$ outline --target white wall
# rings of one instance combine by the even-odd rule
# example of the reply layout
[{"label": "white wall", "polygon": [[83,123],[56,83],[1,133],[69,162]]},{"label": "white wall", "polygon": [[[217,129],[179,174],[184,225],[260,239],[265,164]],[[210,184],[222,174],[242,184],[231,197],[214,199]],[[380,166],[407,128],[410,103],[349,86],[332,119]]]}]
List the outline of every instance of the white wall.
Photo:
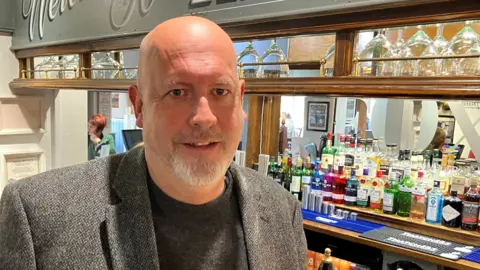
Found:
[{"label": "white wall", "polygon": [[[36,115],[21,114],[27,109],[23,107],[22,103],[18,103],[18,111],[21,111],[15,115],[8,115],[9,119],[14,118],[27,123],[31,120],[36,122],[43,119],[43,133],[39,132],[31,134],[22,134],[0,135],[0,192],[2,191],[7,182],[6,163],[6,156],[13,154],[22,155],[29,155],[29,153],[40,153],[39,160],[39,168],[41,172],[52,168],[52,138],[51,125],[53,98],[53,93],[49,90],[39,90],[20,93],[24,99],[26,94],[34,99],[39,97],[42,109],[40,115]],[[9,83],[18,76],[18,62],[13,54],[10,50],[11,42],[11,36],[4,36],[0,35],[0,98],[9,98],[10,102],[15,103],[20,99],[10,90]],[[4,110],[8,111],[10,107],[0,104],[0,110]]]},{"label": "white wall", "polygon": [[63,89],[61,90],[56,90],[55,96],[53,124],[54,142],[53,167],[56,168],[82,163],[88,161],[88,132],[87,128],[88,114],[88,104],[87,91],[71,90]]}]

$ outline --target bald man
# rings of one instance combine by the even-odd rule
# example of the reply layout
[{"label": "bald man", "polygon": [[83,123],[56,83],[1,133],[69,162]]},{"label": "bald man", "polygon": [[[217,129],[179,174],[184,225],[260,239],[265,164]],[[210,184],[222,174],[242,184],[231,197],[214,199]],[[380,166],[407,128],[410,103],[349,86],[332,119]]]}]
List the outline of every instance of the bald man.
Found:
[{"label": "bald man", "polygon": [[299,203],[279,185],[252,170],[237,166],[231,162],[240,139],[246,114],[243,110],[244,82],[237,77],[235,51],[231,40],[221,28],[212,22],[198,17],[180,17],[162,23],[149,33],[141,43],[137,85],[129,87],[129,97],[134,105],[137,125],[143,128],[144,144],[126,153],[95,160],[89,163],[50,171],[9,185],[4,190],[0,205],[0,269],[267,269],[305,269],[307,249]]}]

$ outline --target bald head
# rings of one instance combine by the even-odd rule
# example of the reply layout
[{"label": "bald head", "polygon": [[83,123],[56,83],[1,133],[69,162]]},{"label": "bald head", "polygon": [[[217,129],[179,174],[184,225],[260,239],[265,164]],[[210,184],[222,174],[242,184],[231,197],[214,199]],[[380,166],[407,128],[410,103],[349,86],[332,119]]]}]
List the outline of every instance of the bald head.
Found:
[{"label": "bald head", "polygon": [[[192,71],[192,68],[208,65],[217,60],[222,59],[224,65],[228,66],[232,71],[236,73],[236,53],[231,38],[218,25],[211,21],[200,17],[192,16],[186,16],[168,20],[160,24],[145,37],[140,46],[140,51],[138,73],[138,80],[139,88],[149,88],[149,77],[166,75],[173,70],[182,70],[187,72]],[[235,76],[234,80],[239,81]]]}]

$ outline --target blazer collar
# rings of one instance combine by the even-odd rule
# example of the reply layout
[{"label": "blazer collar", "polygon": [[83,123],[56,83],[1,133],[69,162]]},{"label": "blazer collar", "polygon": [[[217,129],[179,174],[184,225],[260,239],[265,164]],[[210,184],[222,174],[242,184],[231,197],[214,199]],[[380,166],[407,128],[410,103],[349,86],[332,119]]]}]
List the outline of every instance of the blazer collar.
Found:
[{"label": "blazer collar", "polygon": [[[118,197],[117,202],[107,207],[106,212],[106,227],[109,246],[113,269],[159,269],[159,263],[148,188],[147,183],[147,169],[143,147],[138,147],[126,153],[120,162],[112,181],[112,197]],[[111,173],[115,173],[114,169]]]},{"label": "blazer collar", "polygon": [[254,184],[257,183],[256,179],[251,179],[247,178],[242,171],[245,170],[234,163],[232,163],[229,169],[235,181],[236,189],[245,238],[249,265],[249,269],[255,270],[258,269],[274,269],[269,267],[269,260],[268,260],[260,255],[264,253],[264,249],[268,247],[268,234],[269,228],[268,223],[272,220],[270,211],[262,198],[262,189]]},{"label": "blazer collar", "polygon": [[[147,167],[143,147],[137,147],[128,152],[121,160],[112,181],[112,191],[119,199],[118,203],[108,206],[106,212],[106,227],[112,262],[113,269],[134,269],[140,267],[144,269],[159,269],[159,263],[148,188],[147,183]],[[244,169],[233,163],[229,168],[237,194],[238,201],[243,227],[248,258],[249,269],[267,269],[268,260],[262,257],[263,249],[268,246],[268,222],[272,220],[270,212],[262,199],[262,191],[255,184],[255,179],[249,179],[242,173]]]}]

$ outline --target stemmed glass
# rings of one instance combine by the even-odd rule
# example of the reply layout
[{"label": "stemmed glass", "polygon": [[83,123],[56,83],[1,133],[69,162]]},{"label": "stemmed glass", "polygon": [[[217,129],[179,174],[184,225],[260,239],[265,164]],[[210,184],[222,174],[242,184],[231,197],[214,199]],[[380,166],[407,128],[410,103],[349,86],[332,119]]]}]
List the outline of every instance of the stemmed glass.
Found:
[{"label": "stemmed glass", "polygon": [[[405,42],[404,41],[404,28],[400,28],[402,29],[398,29],[398,37],[396,42],[392,44],[390,48],[384,57],[387,58],[391,58],[400,56],[400,54],[403,48]],[[386,61],[382,63],[381,77],[382,76],[396,76],[398,75],[398,71],[399,61]]]},{"label": "stemmed glass", "polygon": [[[52,71],[57,62],[55,58],[56,57],[51,56],[50,57],[46,59],[35,67],[34,69],[36,70],[34,77],[42,79],[55,78],[57,78],[58,74],[58,72],[54,71]],[[38,71],[40,70],[49,70],[47,71]]]},{"label": "stemmed glass", "polygon": [[[479,43],[479,37],[478,35],[471,26],[472,21],[466,21],[464,28],[457,33],[451,40],[447,46],[441,54],[445,56],[466,54],[469,50]],[[445,76],[461,74],[463,72],[459,68],[459,59],[443,59],[441,67],[441,75]]]},{"label": "stemmed glass", "polygon": [[110,56],[110,53],[105,53],[104,57],[97,61],[95,61],[92,65],[93,68],[99,70],[93,70],[92,75],[93,75],[93,79],[115,79],[117,76],[119,72],[120,64],[116,61]]},{"label": "stemmed glass", "polygon": [[[421,56],[424,52],[432,43],[432,41],[424,31],[424,26],[417,26],[418,30],[406,43],[400,54],[401,57],[416,57]],[[402,61],[399,66],[399,76],[412,76],[416,75],[417,66],[417,62],[413,60]]]},{"label": "stemmed glass", "polygon": [[[464,58],[459,61],[459,66],[458,64],[459,70],[459,75],[467,75],[480,76],[480,57],[475,57],[477,58]],[[480,54],[480,42],[477,42],[474,46],[467,51],[466,54]]]},{"label": "stemmed glass", "polygon": [[[289,73],[289,68],[288,64],[278,64],[274,65],[261,65],[258,70],[259,77],[274,78],[284,77],[288,77]],[[284,53],[278,46],[273,39],[270,46],[267,50],[262,57],[262,62],[264,63],[279,62],[283,62],[287,61]]]},{"label": "stemmed glass", "polygon": [[[386,39],[385,34],[385,29],[382,29],[379,34],[374,37],[371,41],[367,43],[364,50],[360,53],[359,57],[360,59],[377,58],[381,58],[385,56],[391,46],[390,42]],[[373,75],[374,76],[378,74],[382,74],[382,65],[378,63],[373,64],[372,62],[359,62],[358,67],[358,74],[361,76],[369,76]]]},{"label": "stemmed glass", "polygon": [[[260,57],[257,52],[254,48],[252,42],[250,41],[245,48],[237,57],[237,63],[261,63],[261,61]],[[244,78],[256,78],[258,74],[259,65],[253,65],[251,66],[244,66],[243,69],[244,74]],[[238,72],[240,71],[238,67]]]},{"label": "stemmed glass", "polygon": [[[436,76],[438,70],[437,66],[438,62],[436,59],[422,59],[417,61],[416,70],[414,75],[417,76]],[[426,49],[425,49],[421,56],[438,56],[436,48],[432,42]]]}]

